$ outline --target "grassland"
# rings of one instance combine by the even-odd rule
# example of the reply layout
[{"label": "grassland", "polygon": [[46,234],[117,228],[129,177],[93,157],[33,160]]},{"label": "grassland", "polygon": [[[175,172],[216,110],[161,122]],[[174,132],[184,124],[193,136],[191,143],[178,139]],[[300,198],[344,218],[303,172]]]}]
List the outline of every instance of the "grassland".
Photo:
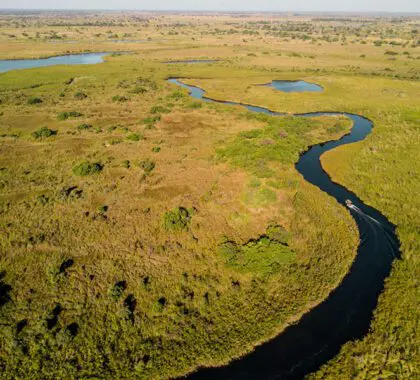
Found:
[{"label": "grassland", "polygon": [[[103,14],[97,19],[88,14],[66,16],[54,15],[33,18],[2,15],[1,58],[24,58],[87,51],[133,51],[127,55],[108,56],[104,64],[92,66],[62,66],[0,73],[0,220],[1,230],[0,367],[5,378],[166,378],[184,374],[200,365],[217,365],[251,350],[254,345],[276,334],[329,294],[346,274],[356,252],[358,240],[356,227],[348,212],[316,188],[306,183],[293,167],[300,153],[312,144],[341,137],[351,126],[345,118],[258,117],[240,108],[194,101],[165,79],[176,75],[207,90],[211,97],[254,104],[283,112],[295,113],[326,110],[355,112],[373,119],[376,128],[365,142],[328,153],[322,163],[333,178],[382,211],[396,226],[402,245],[402,259],[396,263],[376,312],[371,332],[364,340],[347,344],[337,358],[312,376],[322,378],[413,378],[418,372],[418,354],[416,350],[418,253],[419,168],[417,164],[419,103],[417,19],[397,23],[387,18],[370,22],[277,18],[267,21],[253,14],[244,23],[230,16],[132,15]],[[275,79],[304,79],[324,86],[324,93],[282,94],[268,87],[254,86]],[[165,65],[163,61],[190,58],[221,58],[220,63],[193,65]],[[147,41],[115,43],[112,39]]]}]

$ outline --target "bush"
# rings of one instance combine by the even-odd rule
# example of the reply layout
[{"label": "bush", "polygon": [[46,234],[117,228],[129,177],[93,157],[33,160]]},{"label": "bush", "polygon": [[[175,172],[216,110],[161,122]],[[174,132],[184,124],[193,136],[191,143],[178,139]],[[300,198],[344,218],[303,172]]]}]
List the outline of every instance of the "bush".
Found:
[{"label": "bush", "polygon": [[167,97],[170,99],[179,100],[184,98],[185,96],[186,95],[182,92],[178,90],[176,91],[175,91],[170,95]]},{"label": "bush", "polygon": [[38,130],[32,133],[32,135],[35,139],[42,138],[46,138],[57,134],[57,131],[52,130],[46,127],[43,127]]},{"label": "bush", "polygon": [[122,167],[129,169],[130,167],[130,161],[128,160],[124,160],[122,163]]},{"label": "bush", "polygon": [[109,207],[110,206],[105,205],[101,205],[103,206],[98,207],[98,211],[100,214],[104,214],[108,211]]},{"label": "bush", "polygon": [[128,141],[129,140],[134,141],[139,141],[144,139],[144,136],[136,133],[134,133],[127,136]]},{"label": "bush", "polygon": [[29,105],[33,105],[42,103],[43,102],[41,98],[37,97],[30,97],[27,102]]},{"label": "bush", "polygon": [[110,295],[114,300],[118,300],[120,298],[127,286],[127,285],[126,281],[118,281],[110,290]]},{"label": "bush", "polygon": [[115,102],[125,102],[129,100],[127,97],[118,95],[116,95],[112,97],[112,101]]},{"label": "bush", "polygon": [[77,127],[78,130],[87,130],[92,128],[92,125],[87,124],[84,123],[79,125]]},{"label": "bush", "polygon": [[80,100],[82,100],[88,97],[87,94],[83,93],[85,92],[79,91],[75,93],[74,98]]},{"label": "bush", "polygon": [[99,163],[92,163],[88,161],[84,161],[80,163],[73,167],[73,174],[77,176],[86,176],[88,175],[100,173],[103,169],[103,165]]},{"label": "bush", "polygon": [[161,117],[159,116],[155,116],[153,117],[148,117],[144,119],[143,118],[143,123],[146,124],[152,124],[157,122],[161,120]]},{"label": "bush", "polygon": [[181,231],[188,230],[191,219],[191,215],[187,209],[183,207],[179,207],[165,213],[164,216],[164,226],[166,230]]},{"label": "bush", "polygon": [[156,153],[160,152],[161,148],[157,146],[152,148],[152,152]]},{"label": "bush", "polygon": [[148,174],[152,171],[153,171],[155,167],[155,163],[153,161],[146,159],[148,160],[141,161],[140,163],[140,167]]},{"label": "bush", "polygon": [[265,235],[263,235],[256,239],[253,239],[242,245],[236,243],[227,239],[219,245],[219,252],[225,259],[227,265],[241,272],[251,273],[264,276],[268,276],[277,272],[282,266],[294,263],[296,258],[295,254],[282,239],[287,241],[288,237],[288,233],[279,226],[271,226]]},{"label": "bush", "polygon": [[66,120],[70,118],[75,118],[83,116],[84,115],[80,113],[75,111],[63,111],[65,112],[61,112],[57,115],[57,119],[61,121],[64,120]]}]

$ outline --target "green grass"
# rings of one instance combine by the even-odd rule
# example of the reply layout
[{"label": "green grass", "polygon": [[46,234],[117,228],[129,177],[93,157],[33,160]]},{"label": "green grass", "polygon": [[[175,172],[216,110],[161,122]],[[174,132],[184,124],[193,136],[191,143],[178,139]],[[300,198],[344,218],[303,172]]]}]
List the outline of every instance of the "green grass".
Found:
[{"label": "green grass", "polygon": [[[179,75],[209,91],[209,96],[254,104],[286,112],[339,110],[365,114],[376,123],[371,136],[332,158],[327,172],[396,222],[404,259],[397,263],[382,295],[369,336],[360,342],[351,342],[317,376],[325,378],[415,378],[417,317],[416,304],[418,234],[415,223],[418,218],[416,166],[418,125],[417,47],[395,46],[381,38],[381,47],[375,47],[371,37],[351,43],[352,23],[310,20],[305,27],[316,33],[306,40],[300,31],[281,29],[301,27],[293,22],[276,23],[279,30],[263,29],[262,24],[228,25],[218,19],[201,26],[192,18],[193,26],[182,27],[186,34],[171,35],[171,42],[129,45],[139,54],[108,56],[104,65],[60,66],[0,74],[1,123],[0,192],[0,285],[0,367],[5,378],[174,378],[201,365],[219,365],[252,350],[255,344],[274,336],[327,296],[348,272],[358,243],[357,230],[347,210],[303,180],[293,167],[298,155],[311,144],[337,138],[350,129],[348,120],[328,118],[272,118],[246,112],[241,108],[198,102],[164,80]],[[74,53],[90,47],[83,42],[72,45],[50,44],[35,36],[37,30],[50,35],[51,27],[24,27],[34,40],[21,39],[21,27],[8,29],[1,35],[2,57],[58,54],[70,48]],[[107,18],[111,25],[76,29],[86,37],[92,32],[103,34],[150,33],[154,38],[173,31],[158,18],[145,27]],[[285,78],[321,83],[325,90],[322,94],[283,94],[257,84]],[[364,34],[369,27],[383,34],[391,24],[399,41],[412,39],[408,22],[393,23],[380,19],[359,26]],[[179,57],[214,56],[225,61],[209,65],[165,65],[159,62]],[[104,165],[100,175],[75,176],[70,168],[84,161],[87,168],[96,163]],[[44,126],[59,133],[53,138],[24,138]],[[219,252],[222,237],[234,244],[232,257]],[[145,133],[143,143],[124,143],[127,135]],[[97,133],[77,133],[77,124],[94,125]],[[179,204],[196,211],[190,219],[180,217]],[[347,35],[346,45],[333,41],[335,32]],[[52,27],[79,38],[74,27]],[[81,102],[73,96],[78,90],[90,95]],[[400,53],[393,62],[384,52],[391,49]],[[44,100],[35,106],[26,103],[31,96]],[[112,101],[113,94],[129,98],[129,102]],[[159,140],[165,142],[159,154],[152,153]],[[97,41],[97,47],[109,50],[117,48]],[[165,212],[169,223],[182,229],[165,228]],[[206,31],[198,40],[191,42],[198,30]],[[19,35],[16,41],[6,33]],[[401,52],[409,50],[410,59]]]},{"label": "green grass", "polygon": [[191,220],[192,215],[190,211],[183,207],[178,207],[178,208],[168,211],[164,214],[163,221],[164,226],[167,231],[184,231],[188,230]]},{"label": "green grass", "polygon": [[[275,162],[279,164],[290,165],[297,161],[299,153],[307,148],[312,142],[313,137],[312,133],[314,129],[321,128],[325,120],[321,121],[316,119],[312,119],[297,117],[272,117],[261,114],[246,114],[247,119],[255,119],[269,124],[263,128],[251,130],[241,133],[228,145],[217,150],[216,158],[222,161],[227,161],[233,166],[246,169],[259,178],[269,178],[275,176],[275,170],[271,163]],[[333,125],[326,130],[328,134],[332,135],[347,130],[348,126],[348,121],[344,119],[335,121]]]},{"label": "green grass", "polygon": [[265,235],[241,245],[239,245],[234,242],[228,240],[220,244],[219,251],[226,261],[228,266],[240,271],[253,273],[265,277],[273,274],[279,271],[281,267],[296,262],[296,254],[289,248],[287,244],[272,237]]}]

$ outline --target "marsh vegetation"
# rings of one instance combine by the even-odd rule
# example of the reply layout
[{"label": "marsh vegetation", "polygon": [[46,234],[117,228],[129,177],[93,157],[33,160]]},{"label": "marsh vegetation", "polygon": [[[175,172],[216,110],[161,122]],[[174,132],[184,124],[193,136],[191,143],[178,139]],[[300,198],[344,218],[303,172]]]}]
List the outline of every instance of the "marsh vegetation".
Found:
[{"label": "marsh vegetation", "polygon": [[[107,56],[103,65],[58,66],[0,73],[0,368],[5,378],[166,378],[183,375],[200,365],[218,365],[251,350],[254,345],[275,335],[328,295],[340,283],[354,259],[359,238],[353,219],[336,201],[304,181],[293,165],[309,145],[339,138],[351,128],[345,117],[306,118],[296,117],[275,118],[224,105],[191,100],[185,92],[166,82],[168,77],[185,77],[187,82],[205,88],[211,97],[263,106],[281,112],[302,113],[322,110],[345,111],[366,115],[376,123],[373,134],[365,141],[327,154],[322,163],[333,179],[349,188],[396,223],[403,258],[396,263],[377,308],[371,331],[364,340],[347,344],[336,358],[311,377],[319,378],[380,377],[416,377],[415,343],[418,319],[415,283],[419,273],[418,202],[418,153],[419,85],[418,20],[414,18],[387,18],[275,17],[268,21],[255,14],[238,18],[231,15],[207,16],[124,13],[59,15],[1,15],[0,58],[26,58],[85,52],[94,46],[99,51],[129,51],[133,53]],[[278,79],[303,80],[323,86],[323,93],[282,93],[269,87],[255,85]],[[219,60],[211,63],[168,65],[161,62],[194,59]],[[109,41],[116,38],[128,41],[122,46]]]}]

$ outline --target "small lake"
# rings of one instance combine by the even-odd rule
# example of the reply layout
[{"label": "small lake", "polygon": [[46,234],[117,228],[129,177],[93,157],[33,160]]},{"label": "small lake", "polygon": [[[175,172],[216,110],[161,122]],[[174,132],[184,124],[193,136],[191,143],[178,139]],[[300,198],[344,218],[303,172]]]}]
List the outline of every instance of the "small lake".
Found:
[{"label": "small lake", "polygon": [[323,88],[316,84],[307,82],[302,80],[294,81],[279,80],[275,80],[268,84],[264,85],[265,86],[272,87],[283,92],[289,93],[292,92],[322,92]]},{"label": "small lake", "polygon": [[59,56],[47,58],[36,59],[14,60],[0,60],[0,72],[5,72],[13,70],[24,69],[49,66],[62,65],[96,64],[103,62],[103,57],[111,53],[101,53],[96,53],[76,54]]}]

